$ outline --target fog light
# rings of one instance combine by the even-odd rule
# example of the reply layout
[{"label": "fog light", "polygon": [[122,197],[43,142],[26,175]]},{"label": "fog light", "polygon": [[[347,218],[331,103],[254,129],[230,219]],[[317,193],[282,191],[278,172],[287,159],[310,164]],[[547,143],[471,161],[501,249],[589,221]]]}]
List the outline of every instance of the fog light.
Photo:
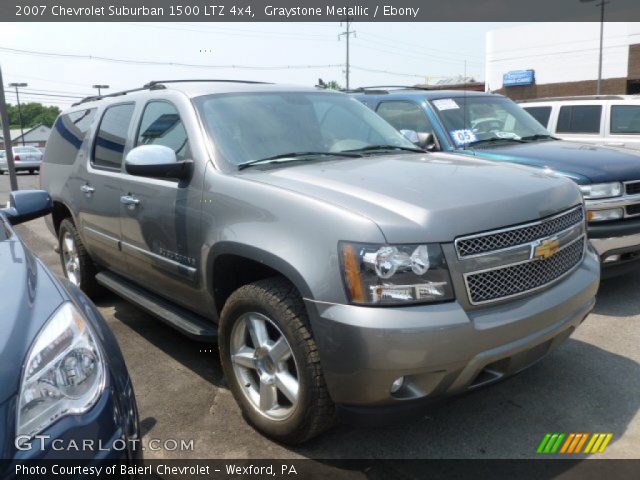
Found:
[{"label": "fog light", "polygon": [[390,391],[392,392],[390,393],[394,393],[398,392],[403,385],[405,380],[404,377],[400,377],[398,378],[392,382]]},{"label": "fog light", "polygon": [[600,222],[618,220],[624,218],[624,213],[623,209],[619,208],[613,208],[615,209],[597,210],[589,210],[587,215],[588,221],[593,222]]}]

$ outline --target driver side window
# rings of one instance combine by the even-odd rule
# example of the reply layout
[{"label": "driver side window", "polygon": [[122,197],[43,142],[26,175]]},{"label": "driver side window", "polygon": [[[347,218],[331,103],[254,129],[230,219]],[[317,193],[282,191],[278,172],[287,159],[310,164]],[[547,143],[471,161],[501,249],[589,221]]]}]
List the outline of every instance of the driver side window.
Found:
[{"label": "driver side window", "polygon": [[411,130],[420,133],[433,133],[433,126],[428,120],[422,109],[417,105],[408,101],[386,101],[379,104],[377,108],[377,113],[389,123],[397,130]]},{"label": "driver side window", "polygon": [[148,103],[145,107],[138,132],[137,145],[162,145],[170,148],[175,152],[178,161],[191,160],[191,155],[188,138],[184,125],[176,108],[171,104],[165,101],[154,101]]}]

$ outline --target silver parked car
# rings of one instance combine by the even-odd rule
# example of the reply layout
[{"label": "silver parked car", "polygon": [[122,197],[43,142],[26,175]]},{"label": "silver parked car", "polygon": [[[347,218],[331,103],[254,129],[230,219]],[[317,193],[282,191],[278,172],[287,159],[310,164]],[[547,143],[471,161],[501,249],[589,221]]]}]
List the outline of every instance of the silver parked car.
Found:
[{"label": "silver parked car", "polygon": [[90,294],[105,286],[193,338],[219,342],[221,362],[230,387],[246,418],[259,430],[281,442],[303,442],[330,427],[338,410],[355,414],[405,411],[442,397],[488,385],[526,368],[562,343],[594,308],[600,264],[586,237],[585,212],[581,194],[575,182],[532,168],[419,150],[372,110],[344,94],[326,90],[237,81],[162,81],[131,91],[84,100],[59,116],[48,144],[41,181],[55,202],[49,226],[58,239],[65,277]]},{"label": "silver parked car", "polygon": [[[32,174],[40,170],[43,157],[43,153],[38,148],[31,146],[14,146],[13,149],[14,159],[16,172],[23,171],[27,171]],[[5,149],[0,152],[0,175],[9,170],[8,169]]]}]

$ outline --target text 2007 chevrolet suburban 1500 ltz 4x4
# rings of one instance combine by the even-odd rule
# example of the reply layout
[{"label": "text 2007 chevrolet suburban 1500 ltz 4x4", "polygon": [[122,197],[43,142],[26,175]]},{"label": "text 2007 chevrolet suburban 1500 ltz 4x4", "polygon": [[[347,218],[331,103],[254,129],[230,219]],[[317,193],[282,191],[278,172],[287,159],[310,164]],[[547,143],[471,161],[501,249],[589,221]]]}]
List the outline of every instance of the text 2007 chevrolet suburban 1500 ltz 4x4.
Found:
[{"label": "text 2007 chevrolet suburban 1500 ltz 4x4", "polygon": [[421,151],[376,114],[355,99],[338,92],[240,81],[163,81],[114,95],[86,99],[58,117],[47,147],[41,180],[56,204],[48,223],[59,240],[61,258],[67,278],[90,294],[105,286],[194,338],[218,340],[222,364],[230,387],[246,418],[266,435],[288,443],[304,442],[330,426],[338,410],[353,413],[401,410],[497,381],[532,364],[564,341],[592,309],[599,280],[599,261],[585,237],[585,210],[578,186],[570,180],[527,167]]}]

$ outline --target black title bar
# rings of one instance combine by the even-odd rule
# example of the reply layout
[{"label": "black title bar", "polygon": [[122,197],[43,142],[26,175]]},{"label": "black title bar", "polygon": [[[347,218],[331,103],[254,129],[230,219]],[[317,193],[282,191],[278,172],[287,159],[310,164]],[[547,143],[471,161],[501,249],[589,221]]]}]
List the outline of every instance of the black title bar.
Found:
[{"label": "black title bar", "polygon": [[[0,4],[0,22],[105,22],[109,21],[190,22],[277,22],[342,21],[347,18],[359,22],[455,22],[520,21],[528,22],[551,21],[600,21],[599,1],[585,3],[578,0],[363,0],[359,1],[347,0],[173,0],[3,0]],[[614,0],[606,3],[606,21],[617,22],[640,21],[640,0]]]}]

